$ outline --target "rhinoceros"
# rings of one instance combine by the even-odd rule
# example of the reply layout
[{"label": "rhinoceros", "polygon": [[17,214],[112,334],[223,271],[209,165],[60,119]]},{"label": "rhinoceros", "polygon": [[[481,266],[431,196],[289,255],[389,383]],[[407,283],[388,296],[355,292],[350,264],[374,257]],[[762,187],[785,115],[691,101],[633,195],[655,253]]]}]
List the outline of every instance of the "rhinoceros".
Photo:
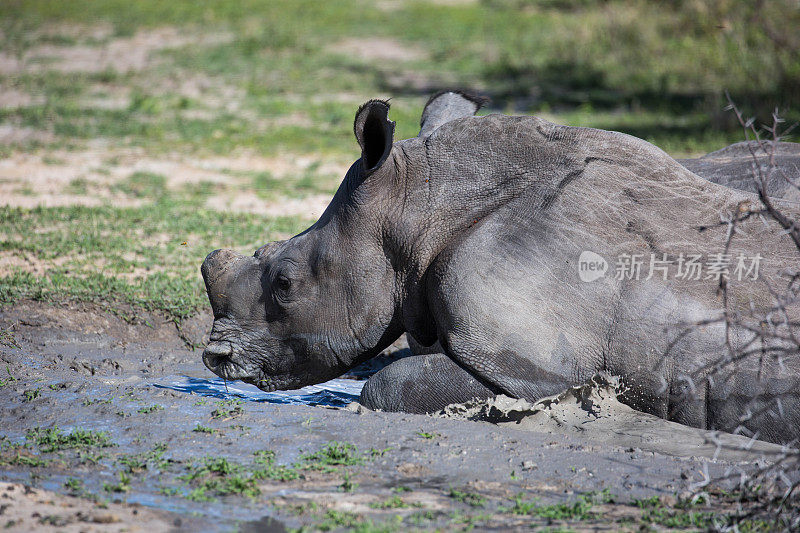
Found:
[{"label": "rhinoceros", "polygon": [[[440,346],[441,352],[409,357],[392,363],[366,381],[360,400],[367,408],[424,413],[436,411],[452,403],[498,395],[537,400],[604,372],[621,376],[628,389],[622,399],[631,407],[694,427],[732,429],[738,426],[766,440],[785,442],[800,436],[800,365],[791,352],[758,340],[760,314],[774,306],[773,292],[785,287],[784,269],[797,266],[800,255],[785,231],[757,212],[757,196],[712,183],[694,174],[652,144],[623,133],[557,125],[533,116],[474,115],[483,102],[463,93],[436,94],[425,107],[418,137],[395,142],[387,101],[369,100],[355,113],[354,132],[361,150],[322,216],[311,227],[288,240],[268,243],[249,256],[222,249],[209,254],[201,268],[215,320],[203,358],[206,367],[223,378],[244,380],[267,391],[296,388],[329,380],[380,353],[404,332],[418,346]],[[769,322],[797,319],[797,306],[787,300]],[[731,361],[731,353],[760,352],[764,356]],[[737,308],[753,321],[729,320]]]},{"label": "rhinoceros", "polygon": [[752,140],[737,143],[695,159],[683,159],[678,161],[689,170],[710,181],[733,188],[758,193],[758,186],[762,175],[765,179],[766,195],[800,204],[800,144],[788,142],[758,141]]}]

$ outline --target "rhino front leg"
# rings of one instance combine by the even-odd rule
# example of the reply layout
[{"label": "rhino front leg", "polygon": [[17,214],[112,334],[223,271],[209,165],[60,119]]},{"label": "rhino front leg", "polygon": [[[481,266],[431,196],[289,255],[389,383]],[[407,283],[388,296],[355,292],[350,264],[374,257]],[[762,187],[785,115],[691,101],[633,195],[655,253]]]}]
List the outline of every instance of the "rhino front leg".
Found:
[{"label": "rhino front leg", "polygon": [[368,379],[361,393],[360,403],[369,409],[388,411],[400,411],[421,414],[435,412],[452,403],[464,402],[474,398],[494,398],[494,393],[461,368],[444,354],[438,353],[404,358],[389,365]]}]

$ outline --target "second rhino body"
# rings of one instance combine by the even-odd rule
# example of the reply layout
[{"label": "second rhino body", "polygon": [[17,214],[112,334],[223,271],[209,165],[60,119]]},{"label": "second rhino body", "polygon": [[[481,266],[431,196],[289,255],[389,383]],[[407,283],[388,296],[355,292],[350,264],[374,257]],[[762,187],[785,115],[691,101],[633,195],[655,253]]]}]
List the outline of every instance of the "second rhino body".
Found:
[{"label": "second rhino body", "polygon": [[[622,399],[634,408],[695,427],[731,430],[741,424],[760,438],[784,443],[800,435],[800,367],[795,359],[780,360],[765,346],[768,356],[724,364],[731,351],[753,348],[756,335],[748,325],[725,327],[720,277],[725,260],[729,305],[756,316],[775,304],[771,292],[785,286],[785,269],[798,266],[799,252],[777,224],[760,215],[746,216],[757,204],[757,196],[704,181],[650,143],[621,133],[556,125],[537,118],[496,115],[473,117],[480,102],[452,92],[434,97],[424,112],[420,137],[395,142],[386,102],[370,100],[356,114],[355,133],[362,150],[320,221],[290,240],[267,244],[250,257],[221,249],[209,255],[202,269],[216,321],[203,360],[219,376],[251,382],[267,390],[294,388],[331,379],[375,355],[405,332],[420,346],[440,345],[441,353],[419,355],[394,362],[368,380],[361,401],[373,409],[433,412],[450,403],[500,394],[536,400],[605,372],[621,376],[629,390]],[[729,247],[726,220],[741,219]],[[702,270],[686,275],[691,256]],[[797,308],[790,305],[785,311],[796,320]],[[581,275],[584,268],[597,269],[593,275]],[[781,417],[770,407],[779,401]]]}]

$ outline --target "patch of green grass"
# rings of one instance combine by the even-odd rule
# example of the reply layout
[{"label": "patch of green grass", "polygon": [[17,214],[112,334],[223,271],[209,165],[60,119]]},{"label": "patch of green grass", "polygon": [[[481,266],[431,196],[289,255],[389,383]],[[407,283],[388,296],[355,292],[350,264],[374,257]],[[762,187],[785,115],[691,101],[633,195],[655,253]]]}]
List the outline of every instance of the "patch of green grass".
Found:
[{"label": "patch of green grass", "polygon": [[243,401],[236,399],[229,400],[217,401],[217,407],[211,413],[211,417],[214,419],[229,419],[236,418],[244,413],[242,406]]},{"label": "patch of green grass", "polygon": [[103,483],[103,489],[107,492],[118,493],[122,493],[130,491],[130,487],[131,477],[125,472],[122,471],[118,473],[119,478],[119,482],[115,483]]},{"label": "patch of green grass", "polygon": [[122,455],[117,460],[118,463],[126,467],[126,472],[132,474],[138,473],[147,469],[149,465],[153,465],[158,469],[163,469],[169,464],[169,460],[164,459],[163,457],[168,448],[167,443],[159,443],[148,451],[137,454]]},{"label": "patch of green grass", "polygon": [[299,532],[314,531],[326,531],[343,530],[358,533],[391,533],[402,530],[401,523],[403,519],[399,516],[395,516],[394,522],[382,523],[375,523],[371,520],[365,518],[359,514],[334,510],[328,510],[319,522],[315,523],[311,528],[300,528]]},{"label": "patch of green grass", "polygon": [[[18,349],[20,348],[13,333],[9,327],[5,329],[0,329],[0,345],[9,346],[7,347]],[[8,382],[13,380],[9,373],[10,380],[8,379],[0,379],[0,387],[4,386]]]},{"label": "patch of green grass", "polygon": [[96,451],[90,450],[78,450],[78,462],[81,464],[91,464],[95,465],[99,463],[99,461],[105,458],[106,456],[104,453]]},{"label": "patch of green grass", "polygon": [[418,511],[411,514],[406,517],[405,520],[408,524],[419,527],[425,526],[436,519],[436,514],[432,511],[426,510],[424,511]]},{"label": "patch of green grass", "polygon": [[[476,87],[494,97],[494,111],[555,114],[574,125],[601,125],[643,136],[664,148],[682,151],[709,151],[739,132],[730,121],[720,120],[723,89],[761,110],[780,104],[796,106],[800,70],[792,47],[778,46],[769,36],[793,31],[800,23],[800,12],[786,0],[777,0],[757,13],[751,3],[714,1],[709,8],[689,1],[674,5],[628,0],[588,3],[492,0],[446,5],[422,1],[398,4],[394,9],[367,9],[349,0],[326,1],[248,0],[234,8],[218,3],[198,5],[187,0],[177,0],[165,6],[155,0],[127,3],[114,0],[99,7],[86,0],[76,0],[65,7],[52,0],[0,3],[0,46],[9,53],[20,53],[55,39],[63,46],[75,38],[35,31],[43,25],[85,23],[85,13],[90,9],[94,20],[112,24],[114,38],[172,24],[188,34],[230,33],[235,37],[206,43],[201,42],[162,51],[158,63],[130,72],[58,72],[42,63],[13,77],[16,88],[45,97],[44,101],[3,111],[0,120],[54,132],[57,144],[102,137],[124,144],[144,146],[150,151],[188,150],[227,153],[238,147],[268,152],[357,154],[349,127],[357,105],[370,97],[392,96],[398,138],[413,137],[425,97],[417,87]],[[212,93],[216,85],[236,90],[237,110],[164,90],[165,79],[192,74],[208,80]],[[337,48],[337,43],[355,37],[366,39],[393,39],[399,51],[409,51],[407,61],[364,57]],[[86,102],[99,89],[129,88],[129,105],[109,109]],[[660,111],[669,116],[655,123],[646,114]],[[757,21],[768,20],[775,26],[768,33]],[[230,93],[221,90],[214,97],[228,101]],[[576,109],[590,118],[570,116]],[[696,60],[690,64],[683,59],[689,54]]]},{"label": "patch of green grass", "polygon": [[450,489],[449,493],[449,497],[457,501],[465,503],[472,507],[481,507],[485,506],[487,499],[480,494],[468,491],[462,491],[455,489]]},{"label": "patch of green grass", "polygon": [[379,502],[373,502],[369,504],[370,507],[376,509],[395,509],[415,507],[421,507],[421,504],[417,502],[409,503],[405,502],[400,496],[395,495],[387,499]]},{"label": "patch of green grass", "polygon": [[638,499],[634,499],[631,504],[642,509],[645,509],[662,506],[661,499],[657,496],[652,496],[648,498]]},{"label": "patch of green grass", "polygon": [[[0,251],[14,251],[32,254],[43,263],[52,265],[43,276],[19,270],[0,278],[0,304],[23,298],[45,301],[81,300],[130,304],[137,308],[163,313],[177,322],[192,315],[208,302],[198,268],[207,253],[216,248],[237,248],[248,253],[269,240],[299,232],[306,224],[299,218],[273,218],[242,214],[223,213],[200,209],[167,198],[158,203],[141,208],[77,207],[24,209],[0,207],[0,231],[6,236],[0,243]],[[54,262],[57,257],[60,263],[57,267]]]},{"label": "patch of green grass", "polygon": [[221,496],[236,495],[255,498],[261,494],[254,476],[244,473],[242,466],[231,462],[225,458],[206,457],[203,461],[192,466],[187,473],[179,478],[189,483],[191,488],[186,497],[194,501],[209,501]]},{"label": "patch of green grass", "polygon": [[216,429],[201,425],[202,424],[197,424],[197,426],[191,431],[199,433],[213,434],[217,432],[217,430]]},{"label": "patch of green grass", "polygon": [[562,503],[550,505],[541,505],[535,501],[524,501],[524,493],[519,493],[515,496],[513,507],[504,510],[513,514],[531,516],[552,521],[571,520],[585,520],[594,516],[591,512],[592,507],[592,503],[583,498],[581,498],[571,503]]},{"label": "patch of green grass", "polygon": [[39,456],[28,453],[21,453],[18,447],[11,456],[7,452],[0,456],[0,464],[12,466],[37,467],[44,467],[49,465],[51,462]]},{"label": "patch of green grass", "polygon": [[720,517],[717,513],[698,511],[676,510],[663,507],[656,507],[648,509],[642,513],[640,520],[645,523],[654,524],[670,528],[683,529],[690,528],[711,529],[716,524],[724,523],[724,519]]},{"label": "patch of green grass", "polygon": [[78,195],[84,195],[88,194],[89,190],[89,181],[84,177],[79,177],[70,181],[68,185],[65,190],[68,193]]},{"label": "patch of green grass", "polygon": [[68,450],[72,449],[85,450],[91,448],[101,448],[110,447],[115,445],[106,432],[99,432],[77,428],[68,434],[61,432],[57,426],[47,429],[37,427],[26,432],[26,441],[31,445],[36,445],[42,453],[50,453],[63,450]]},{"label": "patch of green grass", "polygon": [[164,410],[164,407],[160,405],[155,404],[153,405],[139,408],[136,412],[143,414],[147,414],[162,410]]},{"label": "patch of green grass", "polygon": [[585,501],[594,504],[600,504],[615,503],[617,500],[617,496],[610,492],[610,489],[607,488],[600,491],[592,491],[581,495],[581,498]]},{"label": "patch of green grass", "polygon": [[114,189],[127,195],[136,198],[143,198],[159,200],[163,198],[166,191],[166,178],[162,175],[149,172],[135,172],[126,179],[116,183]]},{"label": "patch of green grass", "polygon": [[420,431],[416,434],[420,437],[424,439],[429,440],[437,438],[441,436],[440,434],[436,433],[426,432]]},{"label": "patch of green grass", "polygon": [[10,383],[17,381],[17,378],[11,374],[9,365],[6,365],[6,371],[7,377],[0,379],[0,388],[1,388]]},{"label": "patch of green grass", "polygon": [[85,398],[82,402],[83,407],[84,406],[89,406],[97,404],[110,404],[112,400],[110,398],[106,399],[94,398]]},{"label": "patch of green grass", "polygon": [[30,402],[40,397],[41,393],[40,387],[35,389],[31,389],[23,391],[23,402]]},{"label": "patch of green grass", "polygon": [[70,493],[77,494],[81,494],[84,490],[84,485],[83,480],[76,478],[70,477],[64,482],[64,486]]},{"label": "patch of green grass", "polygon": [[300,469],[311,470],[317,470],[325,472],[335,471],[337,467],[346,466],[362,465],[367,460],[363,455],[359,453],[355,445],[343,442],[331,441],[320,450],[313,453],[302,454],[298,462],[295,466]]},{"label": "patch of green grass", "polygon": [[252,174],[252,186],[259,196],[266,199],[274,199],[282,196],[287,197],[301,198],[311,194],[333,194],[341,181],[343,176],[320,174],[319,169],[321,162],[316,161],[310,164],[299,176],[288,175],[278,179],[272,173],[265,171]]},{"label": "patch of green grass", "polygon": [[393,449],[392,447],[386,447],[388,448],[380,449],[372,448],[367,452],[369,456],[374,457],[382,457],[389,451]]},{"label": "patch of green grass", "polygon": [[257,479],[270,479],[280,481],[291,481],[299,478],[300,474],[294,467],[283,465],[279,465],[275,463],[275,453],[271,450],[261,450],[254,453],[255,459],[255,463],[259,466],[253,470],[253,477]]},{"label": "patch of green grass", "polygon": [[362,526],[365,522],[363,517],[355,513],[339,511],[331,509],[326,512],[324,516],[324,520],[320,523],[316,524],[316,529],[323,531],[328,531],[341,528],[346,528],[352,531],[356,527]]},{"label": "patch of green grass", "polygon": [[360,484],[352,482],[349,474],[345,473],[343,477],[343,481],[339,487],[343,492],[353,492]]},{"label": "patch of green grass", "polygon": [[38,518],[38,524],[50,526],[58,528],[62,528],[70,524],[70,520],[62,516],[56,515],[45,515]]}]

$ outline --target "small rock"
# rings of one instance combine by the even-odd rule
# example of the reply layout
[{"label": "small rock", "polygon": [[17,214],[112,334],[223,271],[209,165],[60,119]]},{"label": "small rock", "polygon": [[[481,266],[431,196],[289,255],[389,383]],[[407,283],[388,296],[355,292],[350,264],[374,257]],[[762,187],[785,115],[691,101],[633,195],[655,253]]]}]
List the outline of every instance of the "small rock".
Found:
[{"label": "small rock", "polygon": [[113,514],[105,514],[103,515],[95,515],[92,519],[93,523],[105,524],[119,523],[121,520],[117,515]]},{"label": "small rock", "polygon": [[347,404],[344,409],[351,412],[358,414],[363,414],[372,411],[357,402],[352,402]]},{"label": "small rock", "polygon": [[523,461],[522,464],[522,469],[525,470],[530,470],[537,469],[538,467],[537,463],[536,463],[532,461]]}]

